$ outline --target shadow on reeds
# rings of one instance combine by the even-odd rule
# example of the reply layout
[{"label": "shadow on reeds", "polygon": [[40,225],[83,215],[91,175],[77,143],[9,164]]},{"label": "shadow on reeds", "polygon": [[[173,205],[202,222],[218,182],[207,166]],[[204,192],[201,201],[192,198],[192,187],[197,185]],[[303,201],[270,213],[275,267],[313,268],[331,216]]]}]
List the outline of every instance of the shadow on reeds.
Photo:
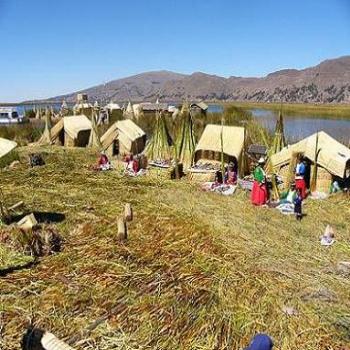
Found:
[{"label": "shadow on reeds", "polygon": [[13,266],[7,268],[1,269],[0,267],[0,277],[5,277],[9,274],[14,272],[19,271],[33,267],[39,264],[39,262],[38,260],[34,260],[21,265]]},{"label": "shadow on reeds", "polygon": [[65,220],[66,217],[65,214],[53,212],[43,212],[35,211],[33,212],[27,212],[20,215],[12,216],[9,223],[12,223],[20,221],[23,217],[32,213],[34,214],[35,218],[39,224],[44,224],[59,223]]}]

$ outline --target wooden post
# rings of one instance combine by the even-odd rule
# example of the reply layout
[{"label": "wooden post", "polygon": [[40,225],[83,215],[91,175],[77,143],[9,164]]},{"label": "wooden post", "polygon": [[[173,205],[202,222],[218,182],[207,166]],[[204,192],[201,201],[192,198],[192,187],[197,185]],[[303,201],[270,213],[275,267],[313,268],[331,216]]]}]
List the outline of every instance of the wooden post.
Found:
[{"label": "wooden post", "polygon": [[125,211],[124,216],[125,220],[129,222],[133,220],[133,213],[132,208],[130,203],[126,203],[125,206]]},{"label": "wooden post", "polygon": [[221,123],[220,141],[221,145],[221,164],[222,180],[222,184],[226,183],[225,182],[225,173],[224,156],[224,145],[223,136],[224,118],[224,114],[222,114]]},{"label": "wooden post", "polygon": [[118,240],[122,241],[127,240],[127,228],[125,220],[123,217],[120,217],[118,220]]}]

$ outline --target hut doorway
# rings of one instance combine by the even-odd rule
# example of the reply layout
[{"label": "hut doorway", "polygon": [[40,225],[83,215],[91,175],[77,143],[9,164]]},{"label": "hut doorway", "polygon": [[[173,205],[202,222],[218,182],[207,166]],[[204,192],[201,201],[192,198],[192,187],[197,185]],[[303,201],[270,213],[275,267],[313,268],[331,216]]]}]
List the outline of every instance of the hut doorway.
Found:
[{"label": "hut doorway", "polygon": [[304,178],[306,185],[307,189],[310,189],[311,175],[311,161],[306,158],[304,158],[305,162],[305,174]]},{"label": "hut doorway", "polygon": [[83,130],[78,132],[75,144],[75,146],[80,147],[85,147],[88,145],[90,136],[90,130]]},{"label": "hut doorway", "polygon": [[65,133],[63,129],[62,129],[59,134],[58,137],[58,145],[62,145],[61,146],[65,145]]},{"label": "hut doorway", "polygon": [[112,148],[112,155],[114,156],[116,155],[117,157],[120,153],[120,144],[118,139],[117,139],[113,141]]}]

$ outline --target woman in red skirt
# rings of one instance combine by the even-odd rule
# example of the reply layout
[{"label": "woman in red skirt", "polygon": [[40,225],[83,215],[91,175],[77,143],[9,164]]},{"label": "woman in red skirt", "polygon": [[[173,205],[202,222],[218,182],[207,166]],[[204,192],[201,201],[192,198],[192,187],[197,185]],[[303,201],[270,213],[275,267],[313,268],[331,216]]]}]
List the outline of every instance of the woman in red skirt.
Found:
[{"label": "woman in red skirt", "polygon": [[265,162],[264,158],[260,158],[256,167],[254,171],[254,181],[252,190],[251,195],[251,200],[252,204],[259,206],[266,204],[268,197],[268,195],[266,183],[266,176],[265,172],[263,168]]},{"label": "woman in red skirt", "polygon": [[301,156],[298,160],[297,167],[296,165],[295,184],[297,192],[299,189],[301,194],[302,199],[305,199],[307,190],[305,178],[306,168],[305,162]]}]

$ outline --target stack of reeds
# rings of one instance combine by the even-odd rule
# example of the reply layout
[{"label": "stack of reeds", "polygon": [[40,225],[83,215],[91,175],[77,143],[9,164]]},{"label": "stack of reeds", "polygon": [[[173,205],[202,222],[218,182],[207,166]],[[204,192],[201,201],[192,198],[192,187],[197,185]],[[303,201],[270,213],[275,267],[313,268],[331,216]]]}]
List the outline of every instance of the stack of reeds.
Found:
[{"label": "stack of reeds", "polygon": [[180,116],[181,120],[180,132],[177,136],[177,140],[176,145],[178,156],[177,158],[179,162],[183,164],[184,169],[190,168],[193,164],[193,159],[195,148],[195,144],[196,144],[193,120],[188,103],[184,103],[181,112]]},{"label": "stack of reeds", "polygon": [[100,139],[98,133],[97,125],[96,120],[96,112],[94,111],[92,112],[91,125],[91,129],[88,147],[94,148],[97,149],[101,149],[102,147]]},{"label": "stack of reeds", "polygon": [[284,148],[286,144],[284,132],[284,124],[282,112],[280,110],[279,115],[276,124],[275,131],[275,135],[273,140],[273,144],[271,150],[271,155],[279,152]]},{"label": "stack of reeds", "polygon": [[275,129],[275,133],[272,146],[269,150],[269,159],[266,165],[266,169],[269,175],[270,174],[271,175],[272,185],[272,194],[274,198],[274,199],[278,200],[279,198],[279,191],[277,186],[275,177],[274,172],[274,168],[271,160],[271,156],[279,152],[284,148],[286,143],[285,141],[284,128],[284,124],[282,112],[280,110],[279,115],[276,124]]},{"label": "stack of reeds", "polygon": [[172,158],[172,154],[171,150],[172,142],[164,116],[162,115],[160,111],[157,111],[156,116],[156,120],[155,125],[152,136],[150,140],[145,149],[145,153],[149,160],[161,160],[167,161]]},{"label": "stack of reeds", "polygon": [[41,114],[42,116],[41,109],[40,107],[36,109],[35,118],[39,120],[40,118],[41,120]]},{"label": "stack of reeds", "polygon": [[63,116],[68,116],[69,114],[69,109],[66,101],[64,100],[63,100],[60,111],[60,116],[65,117]]},{"label": "stack of reeds", "polygon": [[45,116],[45,127],[42,135],[38,143],[44,145],[49,145],[52,143],[51,134],[51,115],[52,115],[49,109],[47,108],[46,107]]}]

